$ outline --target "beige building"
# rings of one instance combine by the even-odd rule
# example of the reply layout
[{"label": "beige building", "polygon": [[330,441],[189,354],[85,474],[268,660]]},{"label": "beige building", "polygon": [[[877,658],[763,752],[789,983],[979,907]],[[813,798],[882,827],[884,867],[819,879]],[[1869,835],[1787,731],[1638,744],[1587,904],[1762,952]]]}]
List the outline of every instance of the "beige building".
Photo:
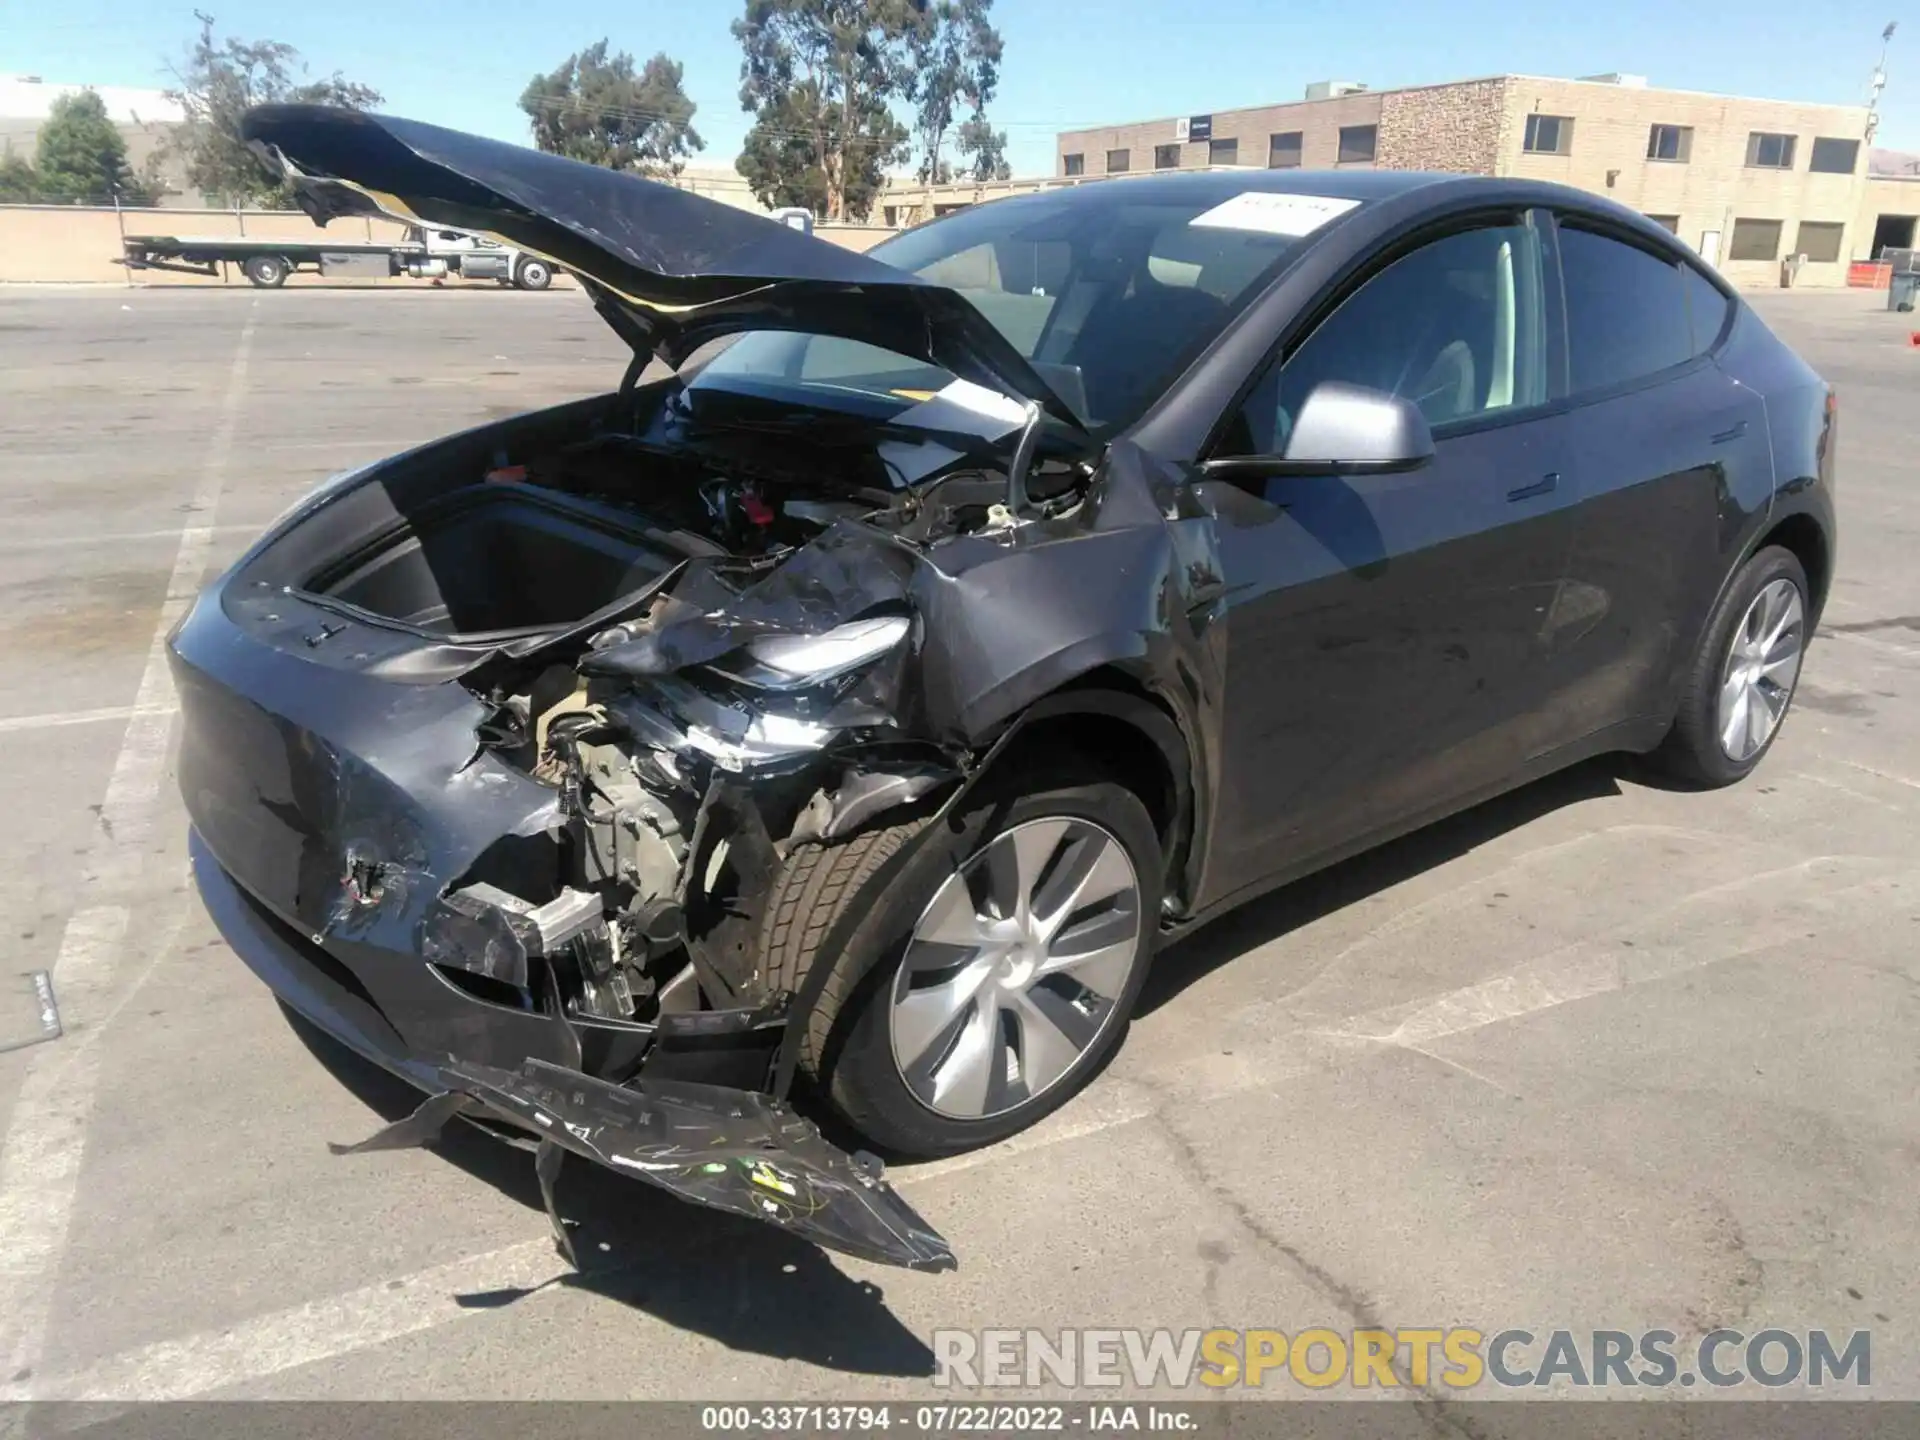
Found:
[{"label": "beige building", "polygon": [[[1652,88],[1640,76],[1612,75],[1573,80],[1506,75],[1433,86],[1373,91],[1348,82],[1322,82],[1299,102],[1066,132],[1057,139],[1055,177],[1062,181],[1202,166],[1419,169],[1546,179],[1606,195],[1670,227],[1739,284],[1779,284],[1783,261],[1799,255],[1794,284],[1844,285],[1848,260],[1873,254],[1878,214],[1868,202],[1868,109],[1794,103]],[[1876,179],[1874,201],[1904,204],[1920,187]]]},{"label": "beige building", "polygon": [[1870,235],[1868,255],[1877,259],[1884,249],[1913,249],[1920,238],[1916,233],[1920,219],[1920,155],[1877,148],[1870,152],[1862,216],[1862,233]]},{"label": "beige building", "polygon": [[180,163],[163,154],[167,138],[184,118],[178,104],[158,89],[52,83],[32,75],[0,76],[0,154],[8,150],[31,162],[36,153],[38,133],[58,98],[91,89],[101,97],[109,117],[125,142],[129,167],[137,174],[146,174],[152,165],[161,186],[160,204],[170,207],[202,205],[203,197],[187,188]]},{"label": "beige building", "polygon": [[657,177],[665,182],[696,194],[734,207],[767,214],[770,208],[762,204],[753,194],[746,178],[732,167],[686,165],[677,175]]}]

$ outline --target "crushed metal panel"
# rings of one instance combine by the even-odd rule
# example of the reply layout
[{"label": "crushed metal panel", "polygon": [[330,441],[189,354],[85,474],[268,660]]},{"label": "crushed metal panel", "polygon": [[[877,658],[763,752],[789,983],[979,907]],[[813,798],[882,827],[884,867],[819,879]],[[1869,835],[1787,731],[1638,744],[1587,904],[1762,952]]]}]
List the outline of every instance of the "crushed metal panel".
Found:
[{"label": "crushed metal panel", "polygon": [[1019,352],[962,294],[863,253],[671,185],[423,123],[319,105],[278,104],[252,107],[242,120],[242,137],[289,180],[302,207],[322,223],[335,216],[377,213],[407,222],[465,229],[538,255],[586,278],[622,337],[676,366],[707,340],[748,329],[779,329],[841,336],[932,362],[960,377],[1037,402],[1076,430],[1080,421]]},{"label": "crushed metal panel", "polygon": [[701,1204],[771,1223],[814,1243],[871,1261],[933,1272],[956,1268],[950,1246],[883,1180],[878,1160],[841,1151],[824,1141],[815,1125],[768,1096],[698,1084],[664,1081],[621,1087],[533,1059],[515,1072],[449,1059],[441,1067],[442,1083],[557,1146]]}]

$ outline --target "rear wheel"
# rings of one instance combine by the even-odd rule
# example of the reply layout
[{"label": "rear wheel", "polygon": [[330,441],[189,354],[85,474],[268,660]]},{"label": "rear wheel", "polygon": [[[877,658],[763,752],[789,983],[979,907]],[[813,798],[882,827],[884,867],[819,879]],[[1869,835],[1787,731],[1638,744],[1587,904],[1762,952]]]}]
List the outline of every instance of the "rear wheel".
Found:
[{"label": "rear wheel", "polygon": [[284,284],[290,271],[289,263],[281,256],[257,255],[248,258],[243,264],[242,269],[246,277],[253,285],[263,288],[278,288]]},{"label": "rear wheel", "polygon": [[551,283],[552,273],[550,266],[542,260],[529,258],[522,261],[518,269],[515,282],[521,289],[534,291],[547,289]]},{"label": "rear wheel", "polygon": [[796,990],[816,963],[832,967],[810,1022],[800,1062],[842,1117],[874,1144],[899,1153],[937,1156],[991,1143],[1025,1128],[1071,1099],[1119,1044],[1147,967],[1158,913],[1161,857],[1154,826],[1140,799],[1112,779],[1083,767],[1058,764],[985,783],[953,816],[862,833],[839,845],[800,847],[776,884],[763,941],[775,985]]},{"label": "rear wheel", "polygon": [[1718,787],[1739,781],[1757,766],[1777,736],[1794,694],[1808,638],[1809,593],[1805,572],[1794,554],[1781,547],[1766,547],[1748,559],[1716,606],[1685,682],[1673,729],[1653,759],[1662,769],[1690,782]]}]

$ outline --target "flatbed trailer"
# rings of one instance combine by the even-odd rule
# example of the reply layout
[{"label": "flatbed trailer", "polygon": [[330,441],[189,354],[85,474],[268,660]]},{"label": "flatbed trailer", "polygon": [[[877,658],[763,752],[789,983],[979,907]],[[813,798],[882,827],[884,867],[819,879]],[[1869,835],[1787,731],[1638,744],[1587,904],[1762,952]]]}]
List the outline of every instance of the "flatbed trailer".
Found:
[{"label": "flatbed trailer", "polygon": [[454,231],[424,232],[415,228],[400,242],[318,242],[246,237],[125,236],[123,260],[130,270],[155,270],[220,277],[226,264],[236,265],[253,285],[273,289],[284,284],[289,274],[302,271],[343,278],[383,278],[406,277],[437,280],[451,275],[530,290],[544,290],[552,281],[553,268],[548,261],[481,237]]}]

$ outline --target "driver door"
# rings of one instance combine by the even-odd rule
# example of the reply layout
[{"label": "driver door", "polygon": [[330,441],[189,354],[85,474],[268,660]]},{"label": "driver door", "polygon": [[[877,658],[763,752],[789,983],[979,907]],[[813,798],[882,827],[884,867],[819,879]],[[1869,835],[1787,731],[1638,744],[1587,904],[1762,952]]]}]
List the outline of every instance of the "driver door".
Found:
[{"label": "driver door", "polygon": [[1207,898],[1217,900],[1439,811],[1494,785],[1556,739],[1541,659],[1573,532],[1559,419],[1553,417],[1547,249],[1527,216],[1458,227],[1386,256],[1255,384],[1212,454],[1281,454],[1305,396],[1325,380],[1357,384],[1414,400],[1433,429],[1435,459],[1410,473],[1202,482],[1218,527],[1228,606],[1224,773]]}]

